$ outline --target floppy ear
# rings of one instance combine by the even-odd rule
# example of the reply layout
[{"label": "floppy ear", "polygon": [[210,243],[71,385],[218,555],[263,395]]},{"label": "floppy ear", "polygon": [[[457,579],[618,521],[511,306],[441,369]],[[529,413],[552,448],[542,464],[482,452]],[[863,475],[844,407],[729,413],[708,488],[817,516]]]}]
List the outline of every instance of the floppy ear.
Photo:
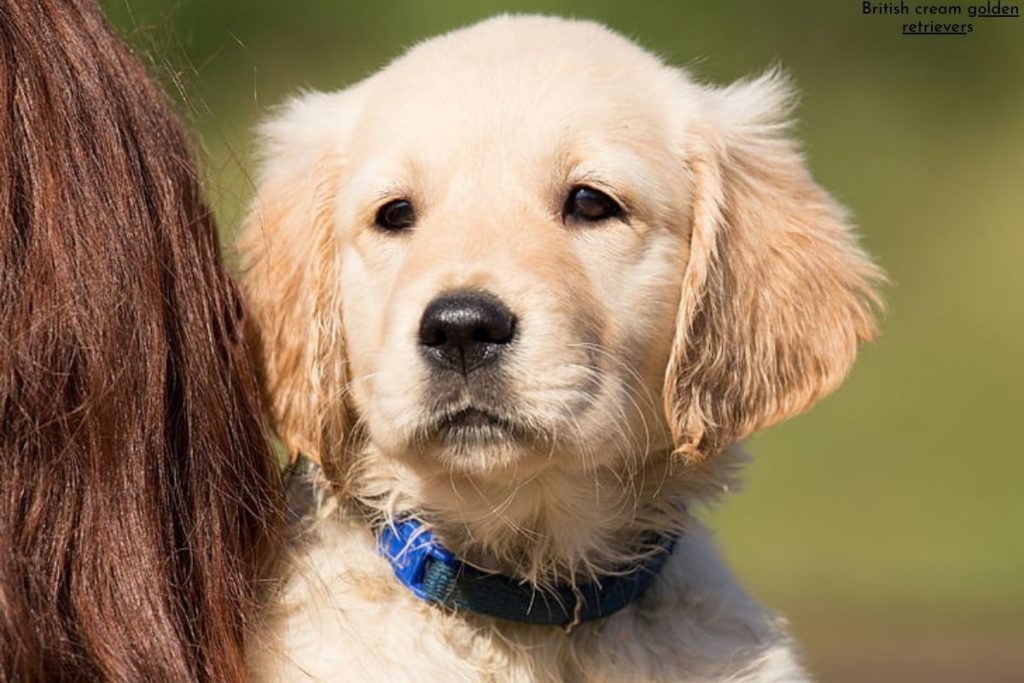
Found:
[{"label": "floppy ear", "polygon": [[800,413],[840,384],[852,364],[858,344],[875,336],[873,305],[879,303],[875,287],[884,276],[858,245],[843,209],[812,179],[794,142],[785,135],[791,96],[786,83],[774,72],[758,79],[707,92],[706,113],[685,144],[692,183],[692,235],[673,348],[666,374],[665,407],[676,450],[692,462],[706,459],[754,431]]},{"label": "floppy ear", "polygon": [[344,409],[332,400],[343,395],[346,380],[335,228],[333,220],[335,199],[344,166],[344,149],[356,118],[355,90],[338,93],[305,95],[289,102],[280,113],[262,127],[262,166],[254,201],[237,244],[243,267],[242,284],[253,319],[252,330],[260,356],[264,390],[274,428],[293,458],[300,452],[320,462],[342,447],[348,424]]}]

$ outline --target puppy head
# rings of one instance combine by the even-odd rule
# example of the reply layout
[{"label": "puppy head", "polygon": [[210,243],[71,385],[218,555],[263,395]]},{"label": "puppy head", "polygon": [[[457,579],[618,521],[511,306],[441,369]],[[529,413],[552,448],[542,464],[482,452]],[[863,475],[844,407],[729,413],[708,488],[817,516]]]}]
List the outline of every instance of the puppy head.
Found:
[{"label": "puppy head", "polygon": [[857,344],[874,333],[870,304],[878,272],[857,246],[840,209],[811,179],[783,129],[786,89],[774,75],[725,89],[701,87],[626,40],[593,23],[507,16],[428,41],[371,78],[341,93],[309,95],[294,101],[265,127],[266,161],[256,201],[240,246],[247,263],[246,286],[257,320],[277,430],[288,445],[334,465],[357,433],[375,455],[421,468],[497,478],[553,467],[571,471],[635,463],[650,453],[676,452],[691,461],[705,459],[759,427],[795,414],[838,385],[852,361]]}]

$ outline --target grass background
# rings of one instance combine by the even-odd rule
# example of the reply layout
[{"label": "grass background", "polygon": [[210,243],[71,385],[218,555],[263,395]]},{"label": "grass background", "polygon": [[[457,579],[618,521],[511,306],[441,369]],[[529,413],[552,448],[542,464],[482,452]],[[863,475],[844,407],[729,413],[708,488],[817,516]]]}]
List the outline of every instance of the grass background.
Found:
[{"label": "grass background", "polygon": [[178,99],[201,140],[209,173],[209,189],[227,239],[250,195],[250,130],[267,109],[301,88],[336,89],[366,75],[420,39],[502,11],[533,11],[597,18],[709,81],[725,82],[779,63],[794,77],[802,93],[798,129],[817,179],[854,211],[866,245],[893,277],[881,339],[865,350],[846,386],[807,415],[753,438],[746,490],[710,514],[728,558],[753,593],[788,616],[814,670],[826,681],[1024,681],[1024,449],[1019,433],[1024,387],[1024,19],[976,19],[968,36],[900,36],[901,18],[861,15],[861,2],[742,3],[733,1],[651,2],[603,0],[588,2],[398,1],[304,0],[300,1],[110,0],[103,5],[112,21],[147,58]]}]

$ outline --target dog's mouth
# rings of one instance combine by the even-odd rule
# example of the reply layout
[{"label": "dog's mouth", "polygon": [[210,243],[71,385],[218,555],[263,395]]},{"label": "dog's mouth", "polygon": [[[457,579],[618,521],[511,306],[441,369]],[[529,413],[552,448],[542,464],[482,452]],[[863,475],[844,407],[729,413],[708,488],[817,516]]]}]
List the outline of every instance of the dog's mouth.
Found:
[{"label": "dog's mouth", "polygon": [[463,443],[513,439],[520,440],[528,436],[528,431],[523,424],[509,416],[476,406],[469,406],[457,410],[443,412],[431,421],[428,431],[443,441]]}]

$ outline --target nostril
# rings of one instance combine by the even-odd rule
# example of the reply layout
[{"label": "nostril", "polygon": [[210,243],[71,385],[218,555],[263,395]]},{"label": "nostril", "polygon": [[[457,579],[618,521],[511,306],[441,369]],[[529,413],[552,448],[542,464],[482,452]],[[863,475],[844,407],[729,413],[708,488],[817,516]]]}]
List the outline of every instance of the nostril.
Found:
[{"label": "nostril", "polygon": [[471,291],[458,291],[444,294],[435,299],[427,306],[420,321],[419,340],[422,352],[431,363],[466,373],[476,368],[493,362],[514,337],[516,318],[499,299],[487,292]]},{"label": "nostril", "polygon": [[514,331],[515,318],[505,310],[497,311],[489,311],[480,319],[479,324],[472,330],[472,339],[477,342],[503,344],[510,342]]},{"label": "nostril", "polygon": [[446,336],[440,324],[421,324],[419,338],[420,343],[429,346],[436,346],[446,343]]}]

